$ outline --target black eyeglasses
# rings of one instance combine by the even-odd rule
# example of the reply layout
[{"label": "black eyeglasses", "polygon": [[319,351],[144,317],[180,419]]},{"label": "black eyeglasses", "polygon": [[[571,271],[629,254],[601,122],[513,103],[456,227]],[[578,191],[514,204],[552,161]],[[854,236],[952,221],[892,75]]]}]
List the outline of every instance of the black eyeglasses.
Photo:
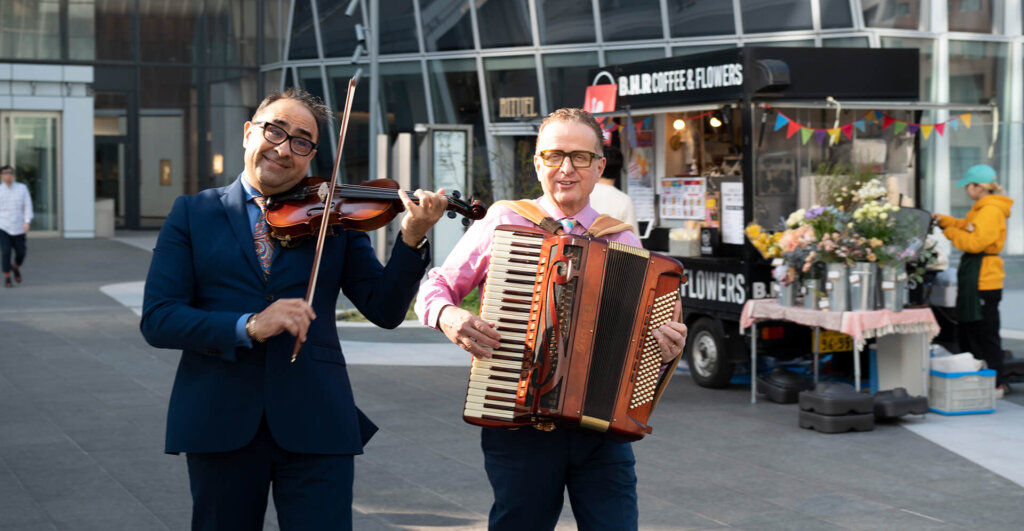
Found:
[{"label": "black eyeglasses", "polygon": [[252,124],[263,127],[263,137],[268,141],[275,145],[279,145],[288,140],[291,151],[296,155],[301,156],[307,156],[316,148],[316,144],[307,139],[288,134],[284,129],[269,122],[263,121],[252,122]]},{"label": "black eyeglasses", "polygon": [[538,153],[546,167],[561,167],[564,161],[566,156],[568,156],[573,167],[577,169],[582,169],[589,168],[595,158],[604,158],[600,155],[589,151],[579,151],[565,152],[561,150],[543,150]]}]

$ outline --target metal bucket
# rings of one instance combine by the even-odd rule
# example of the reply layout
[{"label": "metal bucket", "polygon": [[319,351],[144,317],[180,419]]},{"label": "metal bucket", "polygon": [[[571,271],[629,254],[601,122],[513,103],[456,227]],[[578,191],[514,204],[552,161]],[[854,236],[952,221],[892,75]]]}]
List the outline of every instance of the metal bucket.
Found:
[{"label": "metal bucket", "polygon": [[787,285],[777,281],[772,283],[773,291],[777,299],[777,303],[781,306],[785,306],[789,307],[796,306],[799,284],[795,281]]},{"label": "metal bucket", "polygon": [[882,308],[890,311],[897,312],[901,311],[906,303],[906,283],[907,277],[904,264],[900,263],[895,265],[886,265],[880,267],[880,289],[882,296]]},{"label": "metal bucket", "polygon": [[825,291],[827,295],[828,307],[829,311],[849,311],[849,287],[847,269],[845,263],[826,263]]},{"label": "metal bucket", "polygon": [[814,279],[808,278],[803,280],[803,307],[806,309],[819,309],[820,293],[820,283],[819,279]]},{"label": "metal bucket", "polygon": [[850,268],[849,275],[850,311],[871,311],[875,309],[878,269],[877,263],[873,262],[857,262]]}]

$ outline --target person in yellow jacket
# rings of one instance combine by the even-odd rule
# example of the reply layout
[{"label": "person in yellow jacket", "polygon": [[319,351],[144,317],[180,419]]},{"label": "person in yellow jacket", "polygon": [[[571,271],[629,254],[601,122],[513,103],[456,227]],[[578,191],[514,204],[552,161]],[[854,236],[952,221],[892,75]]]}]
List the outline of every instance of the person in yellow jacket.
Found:
[{"label": "person in yellow jacket", "polygon": [[986,362],[988,367],[997,371],[998,396],[1007,391],[1002,373],[1003,357],[999,332],[1000,322],[999,306],[1005,276],[1002,259],[999,255],[1005,245],[1007,220],[1014,200],[1002,195],[1003,190],[996,182],[996,171],[989,166],[981,164],[971,167],[955,185],[965,187],[966,193],[975,203],[963,219],[940,214],[932,214],[954,246],[963,252],[958,269],[958,295],[957,300],[958,336],[961,349]]}]

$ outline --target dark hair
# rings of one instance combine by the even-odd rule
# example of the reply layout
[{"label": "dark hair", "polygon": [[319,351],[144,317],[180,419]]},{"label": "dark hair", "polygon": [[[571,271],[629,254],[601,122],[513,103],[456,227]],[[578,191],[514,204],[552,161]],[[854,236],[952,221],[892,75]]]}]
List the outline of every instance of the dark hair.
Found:
[{"label": "dark hair", "polygon": [[614,180],[614,187],[621,188],[620,182],[623,165],[623,155],[620,149],[613,142],[611,146],[606,146],[604,150],[604,154],[606,161],[606,165],[602,177]]},{"label": "dark hair", "polygon": [[257,108],[253,116],[253,120],[267,107],[277,101],[283,99],[289,99],[297,101],[305,106],[313,115],[319,130],[324,129],[331,115],[331,110],[321,99],[300,88],[294,87],[289,87],[282,91],[273,91],[266,96]]},{"label": "dark hair", "polygon": [[596,145],[598,154],[601,155],[603,150],[603,131],[595,118],[590,113],[579,108],[561,108],[551,113],[544,118],[538,129],[538,138],[545,127],[552,122],[574,122],[582,124],[592,129],[595,134]]},{"label": "dark hair", "polygon": [[11,170],[13,173],[14,169],[12,166],[8,165],[3,165],[5,166],[0,167],[0,173],[4,172],[2,171]]}]

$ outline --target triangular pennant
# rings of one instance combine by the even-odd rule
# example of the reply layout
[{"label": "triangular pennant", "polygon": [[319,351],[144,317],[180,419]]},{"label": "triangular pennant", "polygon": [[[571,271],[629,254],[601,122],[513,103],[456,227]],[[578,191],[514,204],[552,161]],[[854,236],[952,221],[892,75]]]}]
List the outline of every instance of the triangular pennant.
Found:
[{"label": "triangular pennant", "polygon": [[931,133],[934,126],[926,124],[922,124],[921,126],[921,130],[926,141],[928,139]]},{"label": "triangular pennant", "polygon": [[875,115],[875,111],[869,111],[865,114],[864,118],[868,121],[873,123],[877,122],[877,119]]},{"label": "triangular pennant", "polygon": [[897,121],[895,124],[893,133],[896,134],[900,133],[901,131],[907,127],[907,122]]},{"label": "triangular pennant", "polygon": [[947,122],[955,132],[958,130],[959,123],[959,119],[954,118],[948,122]]},{"label": "triangular pennant", "polygon": [[635,131],[639,132],[644,129],[643,128],[643,122],[639,121],[634,122]]},{"label": "triangular pennant", "polygon": [[813,129],[809,128],[803,128],[802,130],[801,128],[802,142],[804,144],[806,144],[808,140],[813,134],[815,132]]},{"label": "triangular pennant", "polygon": [[853,124],[859,131],[864,132],[866,131],[866,124],[864,119],[856,120]]},{"label": "triangular pennant", "polygon": [[945,124],[941,123],[937,123],[939,124],[935,124],[935,129],[938,133],[941,137],[942,136],[944,132],[944,128]]},{"label": "triangular pennant", "polygon": [[649,116],[643,120],[643,130],[650,130],[650,125],[652,120],[652,116]]},{"label": "triangular pennant", "polygon": [[826,136],[826,131],[822,129],[817,129],[819,130],[814,130],[814,135],[816,139],[818,145],[821,146],[823,143],[824,139]]},{"label": "triangular pennant", "polygon": [[909,124],[908,128],[908,132],[911,134],[916,134],[920,128],[921,127],[917,124]]},{"label": "triangular pennant", "polygon": [[789,122],[789,119],[781,113],[779,113],[776,118],[774,129],[774,131],[778,131],[780,129]]},{"label": "triangular pennant", "polygon": [[786,135],[787,139],[792,137],[796,132],[801,130],[802,126],[796,122],[790,121],[788,125]]},{"label": "triangular pennant", "polygon": [[830,138],[830,145],[834,145],[838,144],[839,140],[840,128],[832,128],[828,130]]},{"label": "triangular pennant", "polygon": [[965,126],[969,129],[971,126],[971,121],[972,117],[970,113],[960,114],[960,119],[964,122]]},{"label": "triangular pennant", "polygon": [[885,115],[883,119],[883,130],[888,128],[890,126],[895,122],[895,119],[887,115]]},{"label": "triangular pennant", "polygon": [[852,131],[854,124],[846,124],[840,128],[847,139],[852,139]]}]

